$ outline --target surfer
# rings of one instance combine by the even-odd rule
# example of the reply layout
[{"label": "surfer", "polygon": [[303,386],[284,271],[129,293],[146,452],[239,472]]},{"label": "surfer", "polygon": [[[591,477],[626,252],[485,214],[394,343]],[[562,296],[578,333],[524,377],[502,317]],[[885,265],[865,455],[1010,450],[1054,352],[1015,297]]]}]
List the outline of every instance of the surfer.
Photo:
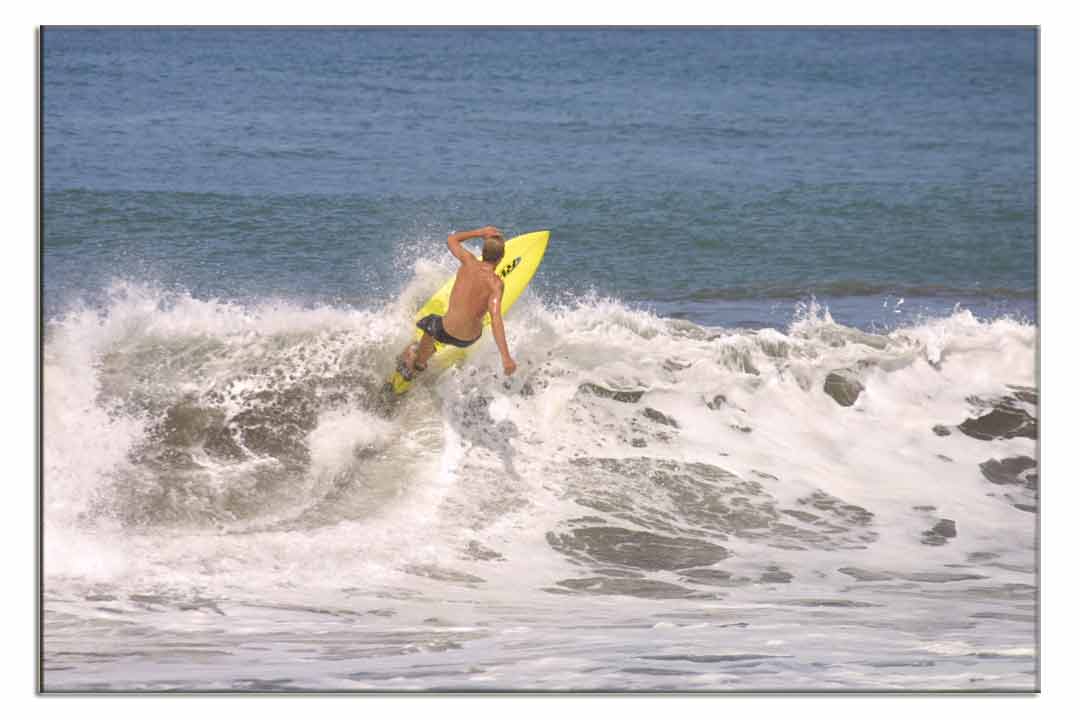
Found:
[{"label": "surfer", "polygon": [[[416,324],[424,333],[419,343],[411,343],[399,357],[398,369],[403,378],[410,381],[427,367],[427,362],[435,350],[435,342],[466,348],[476,342],[482,334],[484,314],[490,312],[492,332],[501,355],[505,373],[509,376],[515,372],[516,364],[509,353],[501,311],[504,282],[494,271],[504,254],[504,239],[500,231],[491,225],[474,230],[452,233],[447,240],[448,249],[460,262],[445,316],[430,314],[420,319]],[[461,243],[474,238],[484,238],[481,260],[463,247]]]}]

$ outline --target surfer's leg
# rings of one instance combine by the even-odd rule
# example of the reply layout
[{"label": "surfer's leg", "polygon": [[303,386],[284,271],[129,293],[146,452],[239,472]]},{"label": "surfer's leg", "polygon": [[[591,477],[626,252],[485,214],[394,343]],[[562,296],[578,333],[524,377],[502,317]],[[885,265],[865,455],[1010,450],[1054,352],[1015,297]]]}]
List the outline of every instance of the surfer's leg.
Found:
[{"label": "surfer's leg", "polygon": [[416,371],[422,371],[426,369],[428,360],[434,352],[435,339],[429,333],[424,332],[413,361],[413,366]]},{"label": "surfer's leg", "polygon": [[434,349],[434,340],[426,331],[422,336],[420,343],[410,343],[399,358],[399,371],[405,379],[410,381],[414,378],[415,374],[426,370],[426,364]]},{"label": "surfer's leg", "polygon": [[422,371],[426,368],[416,364],[417,351],[418,347],[417,343],[410,343],[398,358],[397,365],[397,370],[406,381],[413,381],[417,373]]}]

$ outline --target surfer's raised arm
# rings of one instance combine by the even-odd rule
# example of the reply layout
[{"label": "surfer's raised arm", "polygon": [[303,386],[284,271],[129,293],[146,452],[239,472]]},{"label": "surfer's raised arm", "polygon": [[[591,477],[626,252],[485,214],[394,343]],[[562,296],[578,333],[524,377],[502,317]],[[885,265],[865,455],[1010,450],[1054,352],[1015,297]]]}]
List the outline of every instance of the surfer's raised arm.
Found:
[{"label": "surfer's raised arm", "polygon": [[447,240],[447,244],[450,251],[460,262],[465,263],[471,260],[475,260],[475,256],[462,246],[462,242],[475,238],[484,238],[495,237],[502,238],[501,232],[493,226],[489,225],[479,229],[458,232],[450,234]]},{"label": "surfer's raised arm", "polygon": [[505,374],[509,376],[515,372],[517,366],[510,354],[506,339],[501,307],[504,285],[501,279],[496,278],[488,308],[490,314],[492,333],[501,355]]}]

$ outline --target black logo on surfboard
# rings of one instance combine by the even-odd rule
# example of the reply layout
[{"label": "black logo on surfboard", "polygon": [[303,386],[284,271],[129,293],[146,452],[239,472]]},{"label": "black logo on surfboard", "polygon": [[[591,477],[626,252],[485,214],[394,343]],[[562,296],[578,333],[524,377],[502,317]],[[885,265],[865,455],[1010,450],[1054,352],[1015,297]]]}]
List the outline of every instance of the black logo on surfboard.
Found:
[{"label": "black logo on surfboard", "polygon": [[509,274],[519,265],[521,261],[521,256],[515,258],[512,262],[500,271],[500,276],[504,278]]}]

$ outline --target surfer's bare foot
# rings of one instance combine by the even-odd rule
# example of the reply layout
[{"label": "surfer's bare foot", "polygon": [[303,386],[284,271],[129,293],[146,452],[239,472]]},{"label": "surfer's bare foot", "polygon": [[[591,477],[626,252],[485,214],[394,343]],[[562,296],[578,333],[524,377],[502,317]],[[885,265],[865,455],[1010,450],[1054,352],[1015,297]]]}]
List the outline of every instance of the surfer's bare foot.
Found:
[{"label": "surfer's bare foot", "polygon": [[399,371],[402,376],[409,381],[413,380],[416,374],[425,370],[427,366],[416,363],[416,358],[418,346],[414,343],[408,346],[399,360]]}]

